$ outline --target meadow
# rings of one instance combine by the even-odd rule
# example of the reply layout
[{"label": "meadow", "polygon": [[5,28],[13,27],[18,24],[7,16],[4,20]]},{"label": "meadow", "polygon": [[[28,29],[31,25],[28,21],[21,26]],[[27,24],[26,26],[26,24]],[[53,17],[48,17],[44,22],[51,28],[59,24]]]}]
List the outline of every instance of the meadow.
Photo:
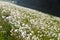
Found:
[{"label": "meadow", "polygon": [[28,8],[16,5],[11,3],[5,2],[0,1],[0,40],[60,40],[60,17],[57,17],[52,15],[46,14],[42,12]]}]

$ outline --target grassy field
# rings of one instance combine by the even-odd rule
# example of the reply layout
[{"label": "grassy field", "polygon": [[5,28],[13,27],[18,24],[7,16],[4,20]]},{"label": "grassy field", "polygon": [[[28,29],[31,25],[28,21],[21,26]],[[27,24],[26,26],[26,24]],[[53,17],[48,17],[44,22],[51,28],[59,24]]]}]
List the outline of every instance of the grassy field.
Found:
[{"label": "grassy field", "polygon": [[6,2],[4,2],[0,1],[0,40],[60,40],[60,18],[58,17],[53,16],[48,14],[45,14],[41,12],[31,9],[20,6]]}]

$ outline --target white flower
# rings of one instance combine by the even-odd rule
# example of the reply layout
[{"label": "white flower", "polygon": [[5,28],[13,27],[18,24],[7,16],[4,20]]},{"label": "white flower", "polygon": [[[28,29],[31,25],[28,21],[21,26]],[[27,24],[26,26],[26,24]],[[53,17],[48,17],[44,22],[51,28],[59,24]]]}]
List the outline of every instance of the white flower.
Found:
[{"label": "white flower", "polygon": [[26,24],[24,23],[21,25],[24,26]]},{"label": "white flower", "polygon": [[30,22],[34,24],[35,20],[34,22],[34,19],[31,19]]},{"label": "white flower", "polygon": [[26,40],[30,40],[30,37],[27,37]]},{"label": "white flower", "polygon": [[1,26],[0,26],[1,29],[3,27]]},{"label": "white flower", "polygon": [[42,26],[41,29],[45,29],[46,28]]},{"label": "white flower", "polygon": [[12,18],[12,16],[10,16],[6,17],[7,20],[11,20]]},{"label": "white flower", "polygon": [[18,29],[15,29],[14,32],[18,32]]},{"label": "white flower", "polygon": [[31,31],[32,35],[34,32],[35,31]]},{"label": "white flower", "polygon": [[2,18],[5,18],[5,16],[2,16]]},{"label": "white flower", "polygon": [[37,37],[34,35],[32,38],[32,40],[37,40]]},{"label": "white flower", "polygon": [[60,40],[60,33],[58,33],[58,40]]},{"label": "white flower", "polygon": [[21,36],[23,36],[23,39],[26,35],[26,31],[23,31]]},{"label": "white flower", "polygon": [[52,35],[52,37],[56,35],[54,32]]},{"label": "white flower", "polygon": [[32,35],[32,33],[29,34]]}]

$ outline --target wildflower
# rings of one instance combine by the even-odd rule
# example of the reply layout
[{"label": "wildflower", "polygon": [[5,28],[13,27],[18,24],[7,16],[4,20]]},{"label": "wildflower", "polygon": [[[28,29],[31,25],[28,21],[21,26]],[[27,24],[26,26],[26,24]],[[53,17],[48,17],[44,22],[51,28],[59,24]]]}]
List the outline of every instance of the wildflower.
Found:
[{"label": "wildflower", "polygon": [[58,40],[60,40],[60,33],[58,33]]},{"label": "wildflower", "polygon": [[2,18],[5,18],[5,16],[2,16]]},{"label": "wildflower", "polygon": [[3,27],[1,26],[0,26],[1,29]]}]

